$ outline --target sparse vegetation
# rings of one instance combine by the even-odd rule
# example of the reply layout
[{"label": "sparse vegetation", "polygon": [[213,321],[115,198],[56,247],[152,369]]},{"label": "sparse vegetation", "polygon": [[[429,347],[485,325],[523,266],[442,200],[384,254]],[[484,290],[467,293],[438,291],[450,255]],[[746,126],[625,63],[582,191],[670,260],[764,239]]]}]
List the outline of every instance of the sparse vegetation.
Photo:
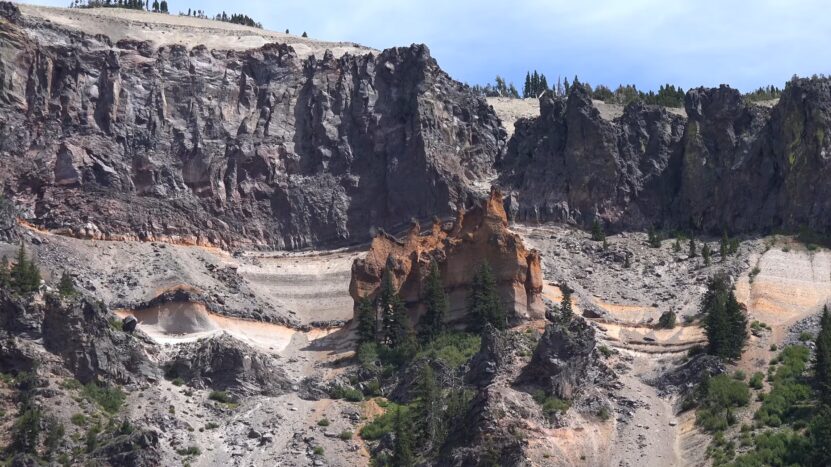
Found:
[{"label": "sparse vegetation", "polygon": [[211,400],[226,404],[233,403],[234,401],[230,395],[227,392],[215,390],[210,392],[208,398]]},{"label": "sparse vegetation", "polygon": [[570,402],[548,394],[542,390],[537,390],[533,395],[533,400],[540,405],[545,416],[550,419],[557,414],[566,412],[571,406]]},{"label": "sparse vegetation", "polygon": [[658,327],[664,329],[672,329],[675,327],[677,318],[676,314],[672,311],[663,312],[659,318]]},{"label": "sparse vegetation", "polygon": [[694,397],[694,402],[699,407],[696,413],[696,424],[706,431],[715,432],[720,431],[735,423],[736,417],[734,412],[736,408],[746,406],[751,398],[748,387],[744,382],[731,378],[726,375],[718,375],[710,378],[705,378],[699,386]]},{"label": "sparse vegetation", "polygon": [[326,418],[321,418],[317,423],[317,425],[322,427],[326,427],[330,425],[330,421]]},{"label": "sparse vegetation", "polygon": [[111,414],[117,413],[120,409],[126,397],[123,391],[117,387],[112,387],[105,385],[101,385],[94,383],[88,383],[83,387],[82,394],[85,398],[95,403],[105,411]]}]

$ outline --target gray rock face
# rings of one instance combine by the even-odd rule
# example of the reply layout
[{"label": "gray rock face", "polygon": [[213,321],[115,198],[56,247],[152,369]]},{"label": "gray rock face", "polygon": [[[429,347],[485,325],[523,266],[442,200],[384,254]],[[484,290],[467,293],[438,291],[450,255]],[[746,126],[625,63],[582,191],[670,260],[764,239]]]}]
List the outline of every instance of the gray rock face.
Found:
[{"label": "gray rock face", "polygon": [[283,394],[291,389],[292,383],[274,358],[257,350],[225,333],[189,345],[182,346],[176,356],[166,364],[166,376],[172,378],[181,378],[191,385],[226,391],[242,395],[260,394],[273,396]]},{"label": "gray rock face", "polygon": [[0,52],[0,162],[6,168],[0,180],[28,220],[43,227],[82,237],[160,239],[216,245],[253,244],[283,248],[354,242],[368,238],[371,226],[394,228],[414,218],[453,213],[456,205],[477,194],[474,186],[490,177],[492,165],[507,136],[489,105],[443,73],[425,46],[390,49],[376,55],[300,58],[286,45],[274,44],[242,52],[176,47],[155,48],[149,43],[126,41],[111,44],[108,38],[63,30],[54,24],[19,15],[12,4],[3,3]]},{"label": "gray rock face", "polygon": [[104,306],[85,297],[61,299],[47,295],[43,324],[43,344],[46,349],[62,358],[65,365],[82,384],[101,379],[124,384],[134,382],[141,382],[158,377],[158,370],[148,358],[138,340],[125,333],[112,329],[108,321],[108,313]]},{"label": "gray rock face", "polygon": [[523,370],[518,382],[524,384],[533,384],[542,388],[548,393],[564,399],[571,399],[579,387],[588,382],[587,375],[591,367],[596,360],[596,356],[593,351],[595,346],[594,330],[583,319],[572,319],[567,325],[556,323],[548,325],[535,350],[530,363]]},{"label": "gray rock face", "polygon": [[829,191],[831,136],[831,79],[798,79],[788,84],[779,102],[771,109],[745,102],[740,93],[728,87],[691,89],[685,97],[687,119],[653,106],[630,104],[622,116],[610,122],[602,119],[583,89],[574,87],[565,101],[545,94],[541,99],[541,117],[521,120],[504,156],[499,162],[502,184],[515,190],[509,206],[518,220],[561,220],[587,225],[597,217],[617,228],[642,228],[658,224],[667,227],[689,227],[717,232],[725,228],[735,231],[763,231],[775,228],[793,229],[804,226],[826,233],[831,226]]}]

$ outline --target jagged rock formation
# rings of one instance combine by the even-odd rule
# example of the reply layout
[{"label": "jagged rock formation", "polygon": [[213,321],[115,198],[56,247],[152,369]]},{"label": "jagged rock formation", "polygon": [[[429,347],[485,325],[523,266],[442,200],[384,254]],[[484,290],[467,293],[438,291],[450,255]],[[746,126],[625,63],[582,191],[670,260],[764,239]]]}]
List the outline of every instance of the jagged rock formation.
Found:
[{"label": "jagged rock formation", "polygon": [[437,262],[448,299],[450,311],[449,320],[459,322],[465,318],[465,300],[477,268],[486,260],[493,270],[503,305],[512,321],[541,317],[543,312],[541,296],[542,276],[538,251],[526,249],[519,236],[509,231],[501,191],[494,189],[487,200],[468,211],[460,210],[455,220],[446,222],[435,219],[430,231],[422,235],[419,223],[414,223],[404,238],[400,240],[383,232],[376,235],[365,258],[356,260],[353,265],[350,292],[356,302],[362,297],[374,297],[379,291],[382,277],[388,263],[392,265],[394,282],[402,298],[411,305],[410,310],[417,309],[432,259]]},{"label": "jagged rock formation", "polygon": [[42,335],[44,348],[62,358],[64,366],[82,383],[98,380],[106,380],[116,382],[120,384],[158,379],[159,374],[157,368],[149,360],[140,343],[134,337],[110,327],[108,310],[101,304],[85,297],[62,299],[47,295],[43,316]]},{"label": "jagged rock formation", "polygon": [[274,396],[287,392],[291,386],[291,382],[274,358],[259,351],[225,333],[189,345],[183,345],[173,359],[166,364],[166,376],[172,378],[181,378],[190,385],[205,387],[226,391],[241,395],[261,394]]},{"label": "jagged rock formation", "polygon": [[798,79],[789,83],[778,103],[771,109],[746,102],[739,92],[728,87],[691,89],[684,100],[688,120],[659,107],[633,103],[626,107],[622,116],[612,121],[603,120],[583,88],[573,87],[566,101],[546,94],[540,100],[540,118],[520,120],[504,157],[499,161],[502,185],[516,190],[509,206],[514,219],[536,221],[559,220],[587,224],[597,217],[617,227],[644,228],[658,223],[668,227],[690,227],[718,232],[725,228],[735,231],[749,231],[806,226],[826,232],[829,228],[828,166],[827,159],[831,144],[831,82],[827,79]]},{"label": "jagged rock formation", "polygon": [[532,384],[541,388],[549,394],[553,394],[560,398],[567,399],[573,398],[579,387],[588,381],[588,372],[596,363],[597,357],[594,351],[595,339],[593,328],[582,320],[574,319],[566,324],[560,323],[548,324],[535,350],[530,363],[525,367],[518,381],[524,384]]},{"label": "jagged rock formation", "polygon": [[124,39],[113,45],[109,38],[61,28],[54,23],[22,15],[12,3],[1,3],[0,10],[0,161],[6,169],[0,177],[4,190],[29,222],[50,230],[83,237],[112,239],[133,238],[216,245],[253,244],[284,248],[357,241],[366,238],[372,226],[396,227],[412,218],[451,213],[478,191],[473,187],[490,177],[491,167],[507,136],[487,103],[442,72],[423,44],[372,54],[299,58],[290,46],[275,44],[240,52],[176,46],[156,48],[150,43]]}]

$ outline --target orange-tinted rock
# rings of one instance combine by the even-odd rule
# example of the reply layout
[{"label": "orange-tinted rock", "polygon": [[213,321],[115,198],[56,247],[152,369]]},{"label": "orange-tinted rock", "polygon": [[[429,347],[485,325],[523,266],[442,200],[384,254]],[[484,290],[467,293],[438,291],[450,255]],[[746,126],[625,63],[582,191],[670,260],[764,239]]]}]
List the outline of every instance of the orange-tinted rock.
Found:
[{"label": "orange-tinted rock", "polygon": [[544,311],[541,297],[542,279],[540,255],[537,251],[526,249],[519,235],[509,231],[501,191],[493,189],[489,198],[480,205],[466,212],[460,210],[455,221],[444,223],[436,220],[428,233],[422,235],[419,224],[414,224],[406,235],[399,239],[384,233],[375,236],[366,257],[353,262],[350,292],[355,301],[364,296],[375,297],[379,290],[382,276],[389,258],[396,286],[412,313],[420,315],[423,284],[429,270],[431,259],[437,260],[448,298],[450,311],[448,318],[449,322],[461,322],[465,314],[465,302],[475,271],[485,260],[491,265],[505,310],[512,321],[543,317]]}]

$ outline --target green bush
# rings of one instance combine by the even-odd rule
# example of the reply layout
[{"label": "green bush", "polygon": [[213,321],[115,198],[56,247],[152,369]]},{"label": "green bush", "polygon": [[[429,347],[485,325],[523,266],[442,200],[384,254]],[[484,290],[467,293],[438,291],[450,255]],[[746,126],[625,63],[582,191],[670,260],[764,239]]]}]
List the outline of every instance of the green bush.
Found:
[{"label": "green bush", "polygon": [[87,418],[84,414],[80,413],[75,413],[77,414],[72,415],[70,419],[70,420],[73,424],[77,426],[82,427],[87,425]]},{"label": "green bush", "polygon": [[605,357],[607,358],[611,356],[613,352],[608,346],[604,345],[601,345],[597,347],[599,352]]},{"label": "green bush", "polygon": [[352,431],[347,430],[343,430],[339,435],[340,439],[345,441],[350,440],[353,436],[353,435]]},{"label": "green bush", "polygon": [[785,348],[776,359],[782,363],[770,377],[772,388],[765,398],[761,406],[754,415],[755,419],[768,426],[779,426],[784,421],[790,420],[810,409],[806,406],[812,398],[812,392],[810,386],[805,382],[803,377],[810,355],[808,348],[800,345],[793,345]]},{"label": "green bush", "polygon": [[208,398],[215,401],[227,404],[234,402],[231,396],[227,392],[223,391],[217,391],[215,390],[210,392]]},{"label": "green bush", "polygon": [[195,446],[187,446],[189,447],[177,449],[176,452],[181,456],[198,456],[201,454],[201,450],[199,447]]},{"label": "green bush", "polygon": [[746,378],[746,374],[741,370],[737,370],[734,374],[733,378],[740,381],[744,381]]},{"label": "green bush", "polygon": [[737,407],[747,406],[750,398],[750,393],[748,387],[745,383],[722,374],[703,380],[699,387],[696,396],[699,408],[696,414],[696,424],[701,426],[704,430],[714,432],[723,430],[736,421],[732,410]]},{"label": "green bush", "polygon": [[799,340],[802,342],[806,342],[811,340],[814,338],[813,334],[807,331],[802,331],[799,336]]},{"label": "green bush", "polygon": [[541,407],[544,415],[548,418],[554,417],[557,413],[565,413],[570,407],[570,402],[548,394],[542,390],[538,390],[533,393],[533,398]]},{"label": "green bush", "polygon": [[363,396],[362,392],[354,388],[350,387],[336,386],[330,392],[330,396],[335,399],[344,399],[351,402],[359,402],[363,400]]},{"label": "green bush", "polygon": [[478,352],[481,346],[481,337],[477,334],[462,332],[449,332],[438,335],[438,337],[429,343],[417,354],[416,358],[428,358],[440,361],[451,368],[457,368],[468,361],[474,355]]},{"label": "green bush", "polygon": [[315,456],[323,456],[324,454],[324,448],[320,446],[316,446],[313,450]]},{"label": "green bush", "polygon": [[672,329],[675,327],[677,318],[676,314],[672,311],[665,311],[660,317],[658,323],[658,327],[664,329]]},{"label": "green bush", "polygon": [[393,432],[396,412],[401,410],[401,415],[405,420],[410,416],[410,412],[408,406],[400,406],[389,401],[385,413],[374,418],[373,420],[362,427],[359,434],[361,438],[368,441],[377,440],[386,434]]},{"label": "green bush", "polygon": [[749,384],[750,387],[757,390],[762,389],[763,385],[764,375],[762,372],[755,372],[751,377]]},{"label": "green bush", "polygon": [[326,418],[321,418],[317,423],[317,425],[322,427],[326,427],[330,425],[330,421]]},{"label": "green bush", "polygon": [[118,412],[126,397],[123,391],[117,387],[111,387],[104,385],[99,385],[95,383],[88,383],[83,388],[82,394],[85,398],[98,404],[102,409],[111,414],[114,414]]},{"label": "green bush", "polygon": [[205,429],[210,430],[212,430],[218,428],[220,425],[218,423],[212,422],[210,422],[205,425]]}]

